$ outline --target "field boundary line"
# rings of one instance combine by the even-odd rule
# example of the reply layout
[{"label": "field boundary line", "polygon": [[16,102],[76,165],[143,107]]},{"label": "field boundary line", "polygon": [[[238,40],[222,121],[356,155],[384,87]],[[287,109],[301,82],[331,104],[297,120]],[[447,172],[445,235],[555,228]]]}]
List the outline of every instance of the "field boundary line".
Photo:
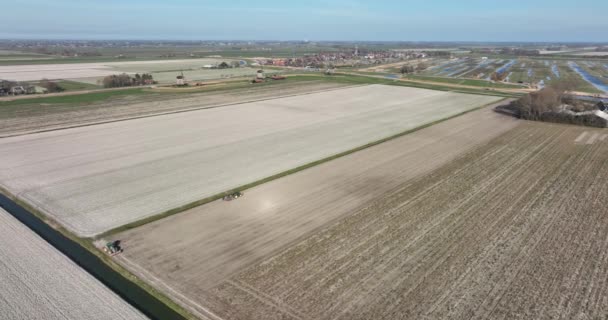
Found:
[{"label": "field boundary line", "polygon": [[96,235],[92,237],[96,239],[110,236],[156,221],[217,200],[225,196],[233,193],[250,189],[257,186],[316,166],[351,154],[409,134],[448,120],[461,116],[465,114],[486,108],[490,108],[510,101],[510,98],[504,98],[499,100],[437,120],[422,125],[366,144],[349,150],[290,169],[253,182],[233,188],[224,192],[197,200],[161,213],[154,215],[126,224]]},{"label": "field boundary line", "polygon": [[0,139],[5,138],[15,137],[35,134],[49,132],[78,128],[119,122],[148,118],[167,115],[183,113],[224,107],[235,106],[250,103],[266,101],[307,95],[328,92],[342,90],[365,86],[372,84],[356,84],[335,88],[318,90],[302,93],[287,95],[281,95],[267,98],[253,99],[237,102],[228,103],[199,107],[185,109],[181,110],[169,111],[144,115],[121,118],[110,120],[93,122],[61,127],[29,131],[19,133],[12,133],[4,135],[0,134]]},{"label": "field boundary line", "polygon": [[[203,319],[208,319],[212,318],[216,320],[224,320],[220,317],[214,313],[192,300],[187,297],[152,274],[144,268],[129,259],[123,255],[120,255],[117,260],[122,262],[128,266],[127,268],[131,270],[135,269],[149,282],[159,285],[167,290],[172,294],[176,295],[178,298],[182,299],[193,306],[195,310],[191,310]],[[196,308],[202,310],[206,315],[196,310]]]}]

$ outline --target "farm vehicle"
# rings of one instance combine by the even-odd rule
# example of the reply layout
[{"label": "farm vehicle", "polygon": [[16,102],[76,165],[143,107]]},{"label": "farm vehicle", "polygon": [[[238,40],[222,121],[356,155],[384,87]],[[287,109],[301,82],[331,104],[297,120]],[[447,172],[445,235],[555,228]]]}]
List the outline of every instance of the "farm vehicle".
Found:
[{"label": "farm vehicle", "polygon": [[116,255],[122,252],[123,252],[123,250],[120,244],[120,241],[118,240],[116,241],[107,242],[103,249],[106,253],[112,256]]},{"label": "farm vehicle", "polygon": [[243,193],[239,192],[235,192],[235,193],[230,194],[223,197],[222,200],[227,201],[231,201],[239,198],[243,196]]}]

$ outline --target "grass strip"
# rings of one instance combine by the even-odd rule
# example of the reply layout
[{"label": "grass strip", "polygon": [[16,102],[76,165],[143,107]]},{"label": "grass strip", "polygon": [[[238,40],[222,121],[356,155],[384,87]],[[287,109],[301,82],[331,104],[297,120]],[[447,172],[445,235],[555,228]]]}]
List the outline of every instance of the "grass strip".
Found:
[{"label": "grass strip", "polygon": [[145,88],[128,88],[130,89],[108,90],[79,94],[70,94],[58,96],[46,97],[35,97],[31,98],[6,101],[0,101],[0,107],[9,106],[14,106],[38,104],[86,104],[106,100],[114,97],[130,95],[144,95],[152,93],[143,89]]}]

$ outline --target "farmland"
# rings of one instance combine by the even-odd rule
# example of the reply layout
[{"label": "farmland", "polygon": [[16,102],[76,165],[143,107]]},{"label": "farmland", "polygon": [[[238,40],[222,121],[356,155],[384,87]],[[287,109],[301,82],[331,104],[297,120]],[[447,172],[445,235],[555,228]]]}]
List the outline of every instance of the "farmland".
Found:
[{"label": "farmland", "polygon": [[[394,319],[398,318],[463,319],[599,318],[608,312],[607,271],[608,226],[604,201],[608,196],[608,133],[604,130],[538,123],[507,124],[489,119],[474,123],[488,125],[500,123],[492,137],[482,141],[470,126],[461,132],[442,132],[451,138],[444,140],[428,132],[450,123],[484,115],[472,113],[392,141],[256,188],[240,203],[215,203],[121,234],[132,246],[122,262],[189,299],[191,308],[202,306],[224,319],[260,318],[277,319]],[[428,143],[407,156],[408,148],[397,147],[408,140]],[[241,264],[236,270],[220,271],[228,255]],[[234,235],[221,235],[225,226],[233,223]],[[437,160],[429,154],[448,152],[447,159]],[[308,179],[324,184],[310,192]],[[461,153],[450,151],[459,148],[460,138],[467,142]],[[375,171],[375,179],[366,175],[365,170]],[[360,202],[354,200],[375,190]],[[336,213],[342,205],[348,211]],[[343,173],[332,170],[344,166]],[[394,153],[401,149],[403,159]],[[241,254],[253,256],[248,259],[241,258]],[[349,169],[347,162],[359,169]],[[359,186],[357,176],[365,182]],[[199,231],[201,226],[211,234]],[[324,217],[329,211],[335,216]]]},{"label": "farmland", "polygon": [[120,259],[128,267],[137,272],[143,267],[146,271],[139,275],[159,283],[158,277],[172,288],[205,306],[205,300],[198,297],[246,266],[309,233],[360,208],[401,184],[422,176],[448,163],[460,155],[514,127],[518,121],[493,113],[489,108],[464,115],[367,149],[247,190],[244,198],[228,203],[217,201],[115,236],[128,244],[128,249]]},{"label": "farmland", "polygon": [[344,87],[348,84],[316,81],[300,81],[291,79],[286,81],[253,86],[247,83],[221,84],[206,87],[189,94],[137,89],[98,92],[72,96],[29,99],[0,102],[0,119],[3,123],[0,127],[0,136],[7,136],[61,128],[147,116],[164,113],[176,112],[265,99],[281,96],[299,95]]},{"label": "farmland", "polygon": [[497,101],[497,97],[452,93],[392,86],[371,85],[194,111],[7,138],[0,140],[0,181],[3,187],[59,221],[79,236],[93,236],[113,228],[164,212],[190,203],[357,147]]},{"label": "farmland", "polygon": [[[567,58],[547,57],[543,59],[536,57],[521,57],[517,58],[496,56],[491,58],[471,56],[461,56],[450,61],[442,58],[429,60],[425,62],[431,66],[417,75],[409,75],[408,78],[426,81],[442,82],[458,84],[466,84],[484,87],[511,87],[525,85],[542,88],[544,86],[564,79],[572,81],[576,86],[577,91],[592,93],[607,93],[605,89],[600,88],[596,85],[580,75],[569,66],[573,63]],[[584,72],[593,73],[600,83],[608,84],[608,69],[600,67],[607,62],[596,58],[582,59],[580,58],[575,59]],[[504,81],[498,82],[489,81],[493,72],[504,73]]]},{"label": "farmland", "polygon": [[224,75],[249,75],[255,73],[255,69],[247,68],[239,68],[227,70],[203,70],[202,66],[220,63],[224,60],[210,59],[183,59],[181,60],[162,60],[140,61],[110,62],[63,64],[45,64],[0,66],[0,79],[15,81],[36,81],[45,78],[55,80],[60,79],[95,84],[105,76],[122,73],[151,73],[159,78],[160,82],[167,83],[173,83],[177,75],[182,71],[188,72],[193,80],[200,80],[220,78]]},{"label": "farmland", "polygon": [[0,240],[3,244],[0,248],[0,280],[2,284],[1,297],[0,319],[147,319],[98,281],[1,208],[0,209]]}]

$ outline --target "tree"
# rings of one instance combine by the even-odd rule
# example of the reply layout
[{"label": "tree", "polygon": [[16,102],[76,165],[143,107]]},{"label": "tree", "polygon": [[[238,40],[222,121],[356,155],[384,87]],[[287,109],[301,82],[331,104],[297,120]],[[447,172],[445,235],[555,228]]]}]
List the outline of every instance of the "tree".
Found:
[{"label": "tree", "polygon": [[44,78],[44,80],[43,78],[39,84],[39,85],[44,88],[50,93],[59,92],[65,91],[65,89],[55,82],[49,81],[48,79]]},{"label": "tree", "polygon": [[217,66],[219,67],[217,68],[221,69],[225,69],[231,67],[225,62],[223,62]]},{"label": "tree", "polygon": [[561,105],[567,103],[568,99],[566,93],[576,87],[574,82],[564,80],[553,84],[542,89],[542,90],[528,94],[513,103],[514,105],[519,112],[522,118],[533,120],[540,120],[544,113],[549,112],[560,112]]},{"label": "tree", "polygon": [[403,65],[400,70],[401,74],[406,74],[413,73],[415,70],[413,66],[407,65]]},{"label": "tree", "polygon": [[102,81],[103,86],[106,88],[125,87],[137,85],[143,85],[150,84],[154,83],[153,78],[151,74],[137,74],[133,77],[132,77],[125,73],[118,75],[112,75],[104,77]]}]

